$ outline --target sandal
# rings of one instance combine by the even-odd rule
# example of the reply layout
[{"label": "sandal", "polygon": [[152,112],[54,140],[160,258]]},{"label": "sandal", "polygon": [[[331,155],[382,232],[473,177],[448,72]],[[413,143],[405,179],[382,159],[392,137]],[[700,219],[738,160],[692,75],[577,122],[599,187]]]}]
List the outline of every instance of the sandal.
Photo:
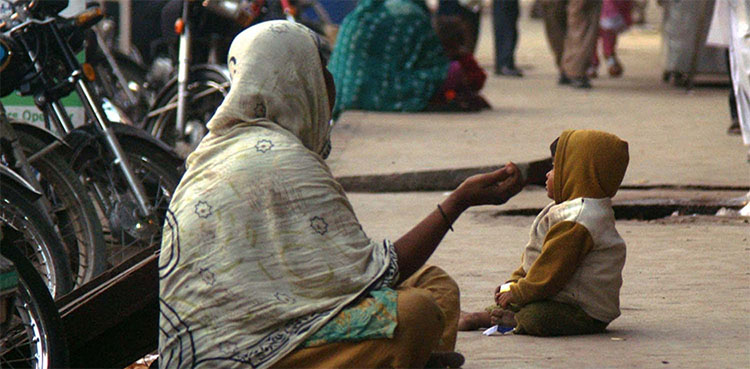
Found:
[{"label": "sandal", "polygon": [[619,77],[623,75],[624,69],[617,58],[613,55],[609,57],[608,57],[606,62],[608,67],[608,72],[611,77]]},{"label": "sandal", "polygon": [[739,124],[739,120],[733,120],[731,125],[730,126],[727,130],[727,134],[734,135],[741,135],[741,129]]},{"label": "sandal", "polygon": [[589,66],[586,71],[586,76],[591,79],[594,79],[598,77],[598,75],[597,66],[591,65],[593,66]]}]

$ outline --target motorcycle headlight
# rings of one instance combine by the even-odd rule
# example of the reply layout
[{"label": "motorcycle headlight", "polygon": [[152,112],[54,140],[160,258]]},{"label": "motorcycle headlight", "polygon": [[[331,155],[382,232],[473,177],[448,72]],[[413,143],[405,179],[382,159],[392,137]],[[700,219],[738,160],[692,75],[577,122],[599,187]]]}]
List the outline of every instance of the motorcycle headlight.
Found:
[{"label": "motorcycle headlight", "polygon": [[15,43],[6,35],[0,33],[0,98],[8,95],[22,83],[24,82],[24,77],[30,69],[31,63],[27,63],[28,59],[23,57],[23,53],[14,47]]},{"label": "motorcycle headlight", "polygon": [[7,42],[2,39],[0,39],[0,72],[1,72],[7,67],[10,62],[11,58],[11,50]]}]

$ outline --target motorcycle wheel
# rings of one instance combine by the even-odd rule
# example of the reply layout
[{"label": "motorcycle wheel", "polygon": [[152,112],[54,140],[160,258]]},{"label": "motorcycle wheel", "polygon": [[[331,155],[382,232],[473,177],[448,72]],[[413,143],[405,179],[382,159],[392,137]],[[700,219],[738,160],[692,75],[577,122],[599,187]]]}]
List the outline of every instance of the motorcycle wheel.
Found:
[{"label": "motorcycle wheel", "polygon": [[176,83],[169,85],[157,98],[152,109],[145,118],[143,126],[145,130],[171,147],[184,159],[195,149],[207,132],[206,125],[228,92],[229,85],[227,77],[218,71],[207,69],[198,69],[190,71],[190,79],[188,85],[188,94],[190,99],[187,105],[186,120],[184,127],[181,132],[177,132],[176,119],[178,88]]},{"label": "motorcycle wheel", "polygon": [[[81,286],[107,269],[106,254],[106,246],[99,217],[85,187],[71,167],[67,158],[57,151],[53,151],[36,159],[31,165],[37,174],[37,179],[41,185],[43,194],[52,205],[52,212],[51,216],[67,252],[74,281],[74,287]],[[19,131],[18,136],[27,158],[44,149],[47,145],[40,140],[25,132]]]},{"label": "motorcycle wheel", "polygon": [[[68,351],[59,314],[54,302],[42,279],[29,261],[11,244],[2,243],[1,254],[14,263],[19,281],[15,294],[8,297],[8,312],[5,321],[0,321],[2,335],[0,335],[0,368],[29,368],[40,369],[68,367]],[[5,232],[6,237],[11,236],[9,232]],[[34,248],[31,244],[25,248]],[[23,234],[17,237],[23,238]]]},{"label": "motorcycle wheel", "polygon": [[44,221],[45,217],[41,213],[27,198],[23,196],[16,183],[2,183],[2,196],[0,200],[0,223],[13,230],[20,232],[24,236],[16,241],[16,246],[33,265],[41,277],[53,297],[58,297],[72,290],[72,278],[69,267],[69,262],[63,246],[56,234],[52,225]]},{"label": "motorcycle wheel", "polygon": [[142,183],[146,193],[148,202],[155,212],[157,218],[144,225],[137,216],[137,204],[134,196],[114,161],[96,150],[89,150],[80,154],[76,161],[77,165],[76,170],[86,177],[86,183],[102,215],[102,227],[108,251],[107,261],[110,266],[115,266],[146,249],[159,249],[161,242],[162,224],[173,192],[179,181],[181,174],[180,169],[169,163],[175,162],[166,152],[141,138],[129,136],[118,136],[118,140],[137,179]]}]

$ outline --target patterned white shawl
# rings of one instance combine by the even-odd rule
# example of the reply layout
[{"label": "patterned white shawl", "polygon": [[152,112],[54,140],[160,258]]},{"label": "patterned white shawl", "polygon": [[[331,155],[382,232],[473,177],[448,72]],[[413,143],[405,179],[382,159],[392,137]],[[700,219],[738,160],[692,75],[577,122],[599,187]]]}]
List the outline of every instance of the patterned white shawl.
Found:
[{"label": "patterned white shawl", "polygon": [[229,52],[229,65],[232,82],[231,91],[207,126],[210,132],[188,159],[188,168],[173,197],[163,239],[160,258],[160,331],[159,346],[161,368],[268,367],[295,348],[348,304],[372,288],[394,284],[397,274],[395,252],[390,242],[374,243],[363,232],[343,191],[318,153],[322,150],[329,134],[330,111],[315,36],[306,27],[284,21],[272,21],[251,27],[236,37]]}]

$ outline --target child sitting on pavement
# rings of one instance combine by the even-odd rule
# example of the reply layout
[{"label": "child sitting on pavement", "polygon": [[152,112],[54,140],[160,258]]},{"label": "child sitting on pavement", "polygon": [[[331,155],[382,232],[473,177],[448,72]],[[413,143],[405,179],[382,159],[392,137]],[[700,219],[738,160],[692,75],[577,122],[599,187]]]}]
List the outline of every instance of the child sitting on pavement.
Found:
[{"label": "child sitting on pavement", "polygon": [[513,327],[516,334],[551,336],[598,333],[603,332],[609,323],[620,315],[619,294],[626,255],[626,245],[615,228],[615,219],[611,200],[621,184],[629,161],[628,144],[616,136],[605,132],[586,130],[566,130],[550,145],[555,166],[547,173],[546,194],[555,201],[545,207],[533,222],[528,243],[522,256],[522,263],[507,282],[495,290],[495,304],[482,312],[468,313],[462,312],[458,330],[472,330],[493,325]]}]

